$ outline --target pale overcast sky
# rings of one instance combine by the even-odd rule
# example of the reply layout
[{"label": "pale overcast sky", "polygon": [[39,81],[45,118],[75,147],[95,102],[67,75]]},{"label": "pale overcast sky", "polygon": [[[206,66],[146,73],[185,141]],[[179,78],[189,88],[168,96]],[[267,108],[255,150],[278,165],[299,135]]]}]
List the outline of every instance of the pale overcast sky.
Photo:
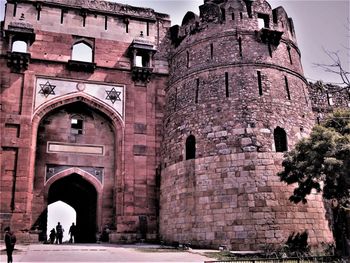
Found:
[{"label": "pale overcast sky", "polygon": [[[321,69],[315,66],[314,63],[332,63],[325,54],[324,49],[331,51],[339,51],[343,65],[349,72],[350,62],[350,0],[268,0],[272,7],[283,6],[289,16],[293,18],[298,42],[302,55],[302,59],[305,76],[311,81],[321,80],[331,82],[340,82],[338,75],[326,73]],[[187,11],[192,11],[199,14],[198,6],[203,4],[204,0],[121,0],[116,2],[137,6],[153,8],[155,11],[170,14],[173,25],[181,23],[183,17]],[[1,9],[0,16],[2,21],[5,0],[1,0]]]}]

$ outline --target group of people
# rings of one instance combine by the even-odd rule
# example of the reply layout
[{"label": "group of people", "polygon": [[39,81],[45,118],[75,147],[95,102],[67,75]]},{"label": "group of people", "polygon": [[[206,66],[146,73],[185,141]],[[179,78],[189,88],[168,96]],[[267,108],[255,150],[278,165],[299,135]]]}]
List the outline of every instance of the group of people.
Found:
[{"label": "group of people", "polygon": [[[64,230],[59,221],[57,225],[56,224],[56,229],[54,228],[52,228],[50,232],[49,239],[51,244],[55,243],[55,239],[56,240],[56,244],[62,244],[63,234]],[[71,227],[70,225],[69,234],[70,236],[69,243],[75,243],[76,230],[76,226],[73,221]]]},{"label": "group of people", "polygon": [[[5,234],[4,239],[6,248],[7,256],[7,261],[8,263],[12,263],[13,261],[13,256],[12,256],[16,242],[16,237],[15,235],[11,230],[9,226],[4,228]],[[50,236],[49,234],[50,242],[52,245],[56,239],[56,244],[62,244],[63,234],[64,230],[61,225],[59,221],[55,229],[54,227],[50,232]],[[70,225],[69,234],[70,236],[69,243],[75,243],[76,230],[76,226],[73,221],[71,227]]]}]

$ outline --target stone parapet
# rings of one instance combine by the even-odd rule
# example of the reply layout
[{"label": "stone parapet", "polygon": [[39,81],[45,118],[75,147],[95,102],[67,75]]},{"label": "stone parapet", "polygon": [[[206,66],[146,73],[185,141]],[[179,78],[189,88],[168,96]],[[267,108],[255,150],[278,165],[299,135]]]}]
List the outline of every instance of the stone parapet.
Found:
[{"label": "stone parapet", "polygon": [[105,1],[83,0],[48,0],[40,1],[32,0],[28,0],[24,2],[31,2],[37,5],[49,5],[61,7],[72,8],[84,9],[93,11],[97,11],[116,14],[116,15],[131,16],[146,18],[150,19],[154,19],[158,16],[169,19],[169,15],[158,13],[156,13],[153,9],[149,8],[138,7],[114,2]]}]

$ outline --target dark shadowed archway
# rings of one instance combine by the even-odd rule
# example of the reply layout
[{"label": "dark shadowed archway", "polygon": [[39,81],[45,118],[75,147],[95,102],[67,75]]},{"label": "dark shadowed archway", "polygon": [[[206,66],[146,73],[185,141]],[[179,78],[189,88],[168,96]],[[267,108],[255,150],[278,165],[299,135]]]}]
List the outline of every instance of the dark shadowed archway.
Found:
[{"label": "dark shadowed archway", "polygon": [[68,204],[74,208],[77,214],[76,223],[77,227],[76,242],[87,243],[95,242],[96,240],[97,222],[96,224],[97,212],[97,192],[94,186],[83,178],[80,174],[72,174],[56,181],[49,187],[48,204],[50,204],[60,200]]}]

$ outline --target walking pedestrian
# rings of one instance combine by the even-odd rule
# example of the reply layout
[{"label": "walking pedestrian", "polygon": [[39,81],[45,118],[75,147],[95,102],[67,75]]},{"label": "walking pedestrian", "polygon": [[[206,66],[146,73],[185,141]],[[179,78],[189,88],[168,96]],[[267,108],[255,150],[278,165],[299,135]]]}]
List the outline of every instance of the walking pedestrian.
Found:
[{"label": "walking pedestrian", "polygon": [[50,237],[50,244],[53,244],[56,238],[56,233],[55,228],[51,228],[53,229],[50,231],[49,239]]},{"label": "walking pedestrian", "polygon": [[5,230],[5,238],[4,236],[5,241],[7,256],[7,261],[8,263],[12,263],[13,262],[13,258],[12,256],[14,249],[16,241],[16,237],[14,233],[11,231],[10,227],[7,227],[3,230]]},{"label": "walking pedestrian", "polygon": [[74,221],[70,227],[69,231],[70,237],[69,243],[75,243],[76,227],[76,225],[74,223]]},{"label": "walking pedestrian", "polygon": [[64,229],[63,229],[61,224],[60,223],[59,221],[56,227],[56,244],[62,244],[63,233]]}]

